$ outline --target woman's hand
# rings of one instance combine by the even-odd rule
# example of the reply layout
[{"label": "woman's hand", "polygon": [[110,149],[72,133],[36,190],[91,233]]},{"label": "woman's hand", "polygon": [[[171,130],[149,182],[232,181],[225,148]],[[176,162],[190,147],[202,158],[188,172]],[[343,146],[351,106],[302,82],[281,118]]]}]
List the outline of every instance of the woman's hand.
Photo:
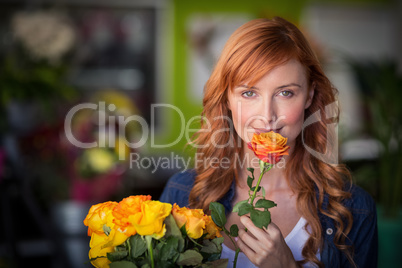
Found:
[{"label": "woman's hand", "polygon": [[237,244],[241,250],[249,259],[254,264],[259,267],[284,267],[288,268],[293,267],[298,267],[295,261],[292,253],[285,241],[279,228],[272,222],[269,224],[267,229],[263,228],[263,229],[256,227],[248,216],[241,216],[240,220],[244,226],[248,229],[248,232],[242,229],[239,230],[239,239],[237,240]]}]

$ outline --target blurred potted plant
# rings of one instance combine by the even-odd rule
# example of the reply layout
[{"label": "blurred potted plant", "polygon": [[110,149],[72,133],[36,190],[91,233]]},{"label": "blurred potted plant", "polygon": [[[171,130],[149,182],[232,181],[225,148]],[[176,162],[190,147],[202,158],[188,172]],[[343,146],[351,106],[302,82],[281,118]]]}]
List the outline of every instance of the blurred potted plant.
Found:
[{"label": "blurred potted plant", "polygon": [[370,174],[375,177],[375,180],[379,189],[378,198],[378,217],[379,239],[380,250],[379,263],[381,267],[390,267],[397,263],[401,263],[402,259],[398,251],[400,241],[402,238],[402,213],[401,209],[402,193],[402,104],[402,75],[398,73],[397,65],[394,61],[372,62],[363,63],[356,61],[351,61],[350,63],[358,81],[363,94],[369,117],[367,121],[367,127],[370,135],[378,141],[381,146],[381,148],[376,165],[367,165],[365,174]]},{"label": "blurred potted plant", "polygon": [[397,64],[391,61],[387,61],[380,63],[368,62],[370,63],[360,63],[354,60],[351,65],[356,75],[366,103],[370,117],[367,123],[369,134],[381,144],[381,148],[377,166],[371,166],[372,172],[378,178],[379,192],[378,200],[382,207],[384,216],[391,218],[397,217],[400,211],[402,196],[402,109],[401,101],[402,99],[402,76],[397,73]]},{"label": "blurred potted plant", "polygon": [[6,112],[8,118],[2,118],[1,127],[4,128],[8,127],[28,129],[36,121],[40,112],[36,103],[41,104],[45,107],[49,107],[55,100],[68,99],[74,96],[75,92],[71,86],[65,81],[69,68],[68,60],[76,41],[75,29],[67,16],[62,13],[54,11],[25,11],[16,13],[11,17],[9,30],[3,32],[3,45],[0,51],[0,90],[1,94],[0,109]]}]

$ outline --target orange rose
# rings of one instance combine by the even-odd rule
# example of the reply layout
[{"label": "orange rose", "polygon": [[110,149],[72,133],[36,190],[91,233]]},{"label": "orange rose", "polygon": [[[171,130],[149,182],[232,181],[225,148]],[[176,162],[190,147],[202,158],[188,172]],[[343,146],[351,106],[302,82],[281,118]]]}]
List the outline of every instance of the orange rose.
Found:
[{"label": "orange rose", "polygon": [[204,220],[206,225],[204,230],[204,234],[208,234],[205,237],[205,239],[212,239],[216,237],[222,237],[221,232],[220,234],[221,229],[214,223],[210,215],[204,215]]},{"label": "orange rose", "polygon": [[110,228],[114,227],[112,211],[116,207],[118,203],[109,201],[92,206],[89,211],[85,219],[84,218],[84,223],[88,228],[88,235],[91,236],[92,232],[99,234],[104,234],[104,224]]},{"label": "orange rose", "polygon": [[131,196],[126,198],[119,202],[119,204],[115,207],[113,211],[114,221],[119,231],[126,234],[127,236],[131,236],[136,234],[137,232],[133,224],[133,218],[136,214],[141,212],[142,203],[148,200],[152,200],[150,195],[145,196],[143,195],[138,195],[136,196]]},{"label": "orange rose", "polygon": [[287,138],[285,138],[278,133],[272,131],[267,133],[254,134],[252,140],[248,145],[248,146],[254,153],[259,159],[266,163],[269,163],[273,165],[279,162],[284,155],[288,155],[289,146],[286,146]]},{"label": "orange rose", "polygon": [[194,239],[198,239],[203,235],[205,227],[205,223],[204,214],[202,209],[190,209],[185,207],[181,208],[176,204],[173,204],[172,214],[179,228],[181,228],[184,224],[186,229],[188,236]]},{"label": "orange rose", "polygon": [[128,236],[115,229],[113,213],[114,208],[118,205],[118,203],[109,201],[92,206],[89,211],[83,223],[88,227],[88,233],[91,237],[90,244],[91,249],[89,252],[89,257],[93,265],[98,268],[109,267],[109,261],[106,256],[108,252],[114,252],[114,247],[123,243],[127,240]]}]

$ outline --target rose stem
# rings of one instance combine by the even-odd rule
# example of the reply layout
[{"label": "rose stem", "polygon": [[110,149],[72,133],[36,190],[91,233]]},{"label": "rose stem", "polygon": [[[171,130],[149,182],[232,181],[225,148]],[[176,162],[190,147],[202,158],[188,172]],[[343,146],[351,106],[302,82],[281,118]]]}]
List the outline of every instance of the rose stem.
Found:
[{"label": "rose stem", "polygon": [[146,237],[145,235],[145,239],[147,243],[148,249],[148,251],[150,255],[151,267],[154,268],[154,259],[153,255],[152,242],[152,236],[147,235]]},{"label": "rose stem", "polygon": [[[250,200],[250,204],[253,205],[253,202],[256,196],[256,194],[258,190],[260,183],[264,174],[271,169],[273,165],[264,162],[263,169],[262,167],[261,173],[258,180],[253,193]],[[259,160],[260,162],[263,160]]]}]

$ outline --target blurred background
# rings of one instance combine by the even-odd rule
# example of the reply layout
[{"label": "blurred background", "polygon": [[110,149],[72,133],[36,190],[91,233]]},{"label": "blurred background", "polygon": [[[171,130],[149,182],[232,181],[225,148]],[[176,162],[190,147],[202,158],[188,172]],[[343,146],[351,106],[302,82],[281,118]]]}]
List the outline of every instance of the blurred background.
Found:
[{"label": "blurred background", "polygon": [[239,0],[208,0],[198,1],[176,0],[128,0],[12,1],[0,0],[0,267],[92,267],[88,262],[89,238],[82,222],[91,205],[109,200],[117,200],[136,194],[150,194],[157,200],[168,178],[175,173],[190,167],[194,159],[194,150],[185,146],[197,128],[202,106],[203,87],[226,40],[236,28],[252,18],[281,16],[298,25],[311,42],[332,82],[339,91],[339,100],[342,111],[338,132],[340,158],[352,170],[355,182],[369,192],[377,202],[379,219],[380,267],[401,267],[402,215],[401,208],[402,186],[402,77],[402,1],[358,0],[295,1]]}]

